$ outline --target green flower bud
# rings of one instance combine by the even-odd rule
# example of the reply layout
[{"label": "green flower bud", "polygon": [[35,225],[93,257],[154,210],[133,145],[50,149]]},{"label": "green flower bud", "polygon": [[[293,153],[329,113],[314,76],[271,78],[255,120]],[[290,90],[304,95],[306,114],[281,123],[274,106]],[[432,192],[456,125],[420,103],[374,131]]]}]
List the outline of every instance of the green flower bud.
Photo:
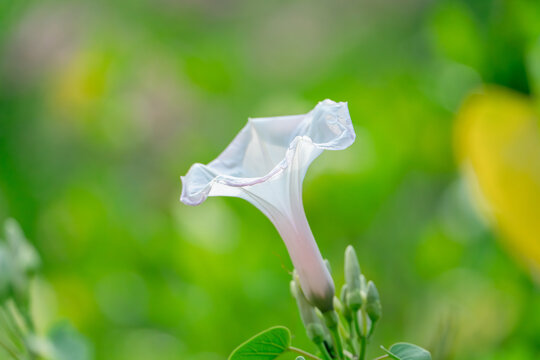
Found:
[{"label": "green flower bud", "polygon": [[360,276],[360,286],[361,290],[365,298],[365,296],[367,292],[367,281],[364,275],[362,273]]},{"label": "green flower bud", "polygon": [[328,328],[334,328],[338,326],[339,319],[336,312],[332,310],[330,311],[328,311],[322,314],[326,324]]},{"label": "green flower bud", "polygon": [[343,309],[342,314],[348,322],[352,321],[353,317],[352,313],[347,303],[347,298],[348,290],[347,283],[342,286],[340,297],[340,302],[341,304]]},{"label": "green flower bud", "polygon": [[382,313],[382,308],[378,291],[376,287],[372,281],[369,281],[367,287],[367,294],[366,311],[371,321],[374,323],[381,317]]},{"label": "green flower bud", "polygon": [[346,248],[345,255],[345,277],[349,292],[353,292],[357,290],[361,290],[361,286],[360,279],[361,272],[356,253],[353,247],[350,245]]},{"label": "green flower bud", "polygon": [[322,324],[320,323],[317,324],[313,323],[306,326],[306,331],[308,338],[316,344],[318,344],[322,343],[325,339],[325,330]]},{"label": "green flower bud", "polygon": [[345,305],[346,305],[346,296],[348,291],[348,287],[347,284],[344,284],[341,289],[340,297],[340,301]]},{"label": "green flower bud", "polygon": [[357,290],[351,291],[349,290],[346,297],[347,301],[347,305],[349,308],[353,313],[357,311],[361,308],[364,301],[361,290]]}]

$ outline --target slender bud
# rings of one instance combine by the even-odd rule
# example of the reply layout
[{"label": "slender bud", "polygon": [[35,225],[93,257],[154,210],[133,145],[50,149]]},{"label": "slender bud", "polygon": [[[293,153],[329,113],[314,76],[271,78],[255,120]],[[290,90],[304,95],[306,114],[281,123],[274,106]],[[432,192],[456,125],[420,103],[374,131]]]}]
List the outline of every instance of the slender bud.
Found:
[{"label": "slender bud", "polygon": [[361,272],[356,253],[353,247],[350,245],[346,248],[345,255],[345,277],[348,288],[350,292],[354,292],[356,290],[361,290],[361,286],[360,279]]},{"label": "slender bud", "polygon": [[353,291],[349,290],[347,296],[347,304],[350,309],[353,313],[357,311],[362,307],[363,301],[362,292],[359,290],[355,290]]},{"label": "slender bud", "polygon": [[367,294],[366,311],[371,321],[374,323],[381,317],[382,313],[382,308],[378,291],[376,287],[372,281],[369,281],[367,287]]},{"label": "slender bud", "polygon": [[346,303],[352,312],[356,312],[362,307],[363,301],[362,291],[361,272],[356,253],[353,247],[350,245],[346,248],[345,255],[345,277],[347,285]]},{"label": "slender bud", "polygon": [[348,290],[347,283],[342,286],[340,297],[340,301],[342,305],[343,309],[342,313],[346,320],[350,323],[353,319],[353,315],[347,303],[347,298]]},{"label": "slender bud", "polygon": [[345,305],[346,305],[346,296],[348,291],[348,287],[347,284],[344,284],[341,289],[340,298],[341,302]]},{"label": "slender bud", "polygon": [[300,287],[298,280],[296,270],[293,273],[293,279],[290,283],[290,287],[293,297],[295,297],[302,321],[309,339],[315,343],[318,344],[324,341],[325,337],[325,329],[314,307],[309,303]]},{"label": "slender bud", "polygon": [[362,273],[360,276],[360,287],[364,297],[366,296],[367,290],[367,282],[366,278]]}]

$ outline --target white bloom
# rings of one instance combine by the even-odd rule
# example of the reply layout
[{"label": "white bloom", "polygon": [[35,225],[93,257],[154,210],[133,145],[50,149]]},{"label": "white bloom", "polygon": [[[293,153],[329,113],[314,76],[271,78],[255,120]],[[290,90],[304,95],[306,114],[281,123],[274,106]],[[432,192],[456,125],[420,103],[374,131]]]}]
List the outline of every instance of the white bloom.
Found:
[{"label": "white bloom", "polygon": [[248,123],[225,150],[213,161],[206,165],[194,164],[182,180],[183,185],[181,201],[189,205],[199,205],[209,196],[233,196],[245,199],[254,205],[270,219],[284,240],[294,266],[298,272],[301,286],[308,300],[322,311],[331,310],[334,291],[334,284],[317,246],[304,213],[302,198],[302,183],[310,163],[325,150],[339,150],[349,147],[354,141],[355,135],[346,103],[337,103],[330,100],[321,101],[310,113],[300,115],[249,119]]}]

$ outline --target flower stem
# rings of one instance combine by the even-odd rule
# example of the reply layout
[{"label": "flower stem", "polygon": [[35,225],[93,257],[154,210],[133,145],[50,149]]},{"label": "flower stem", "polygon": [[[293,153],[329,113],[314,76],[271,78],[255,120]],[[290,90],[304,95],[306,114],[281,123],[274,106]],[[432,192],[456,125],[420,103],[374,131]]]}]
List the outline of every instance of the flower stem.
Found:
[{"label": "flower stem", "polygon": [[323,342],[321,342],[317,344],[318,347],[320,352],[321,352],[323,359],[324,360],[332,360],[332,359],[328,351]]},{"label": "flower stem", "polygon": [[[356,334],[359,339],[360,349],[360,353],[358,359],[360,360],[364,360],[366,351],[367,343],[367,318],[365,310],[360,308],[360,313],[356,313],[353,317],[354,331],[355,329]],[[358,319],[358,314],[362,315],[362,329],[360,329],[360,325]]]},{"label": "flower stem", "polygon": [[13,324],[9,318],[8,315],[5,314],[5,310],[1,307],[0,308],[0,321],[5,331],[11,340],[15,347],[23,347],[24,345],[22,341],[22,340],[17,333],[17,330],[13,328],[17,326]]},{"label": "flower stem", "polygon": [[361,348],[360,353],[359,360],[364,360],[366,351],[367,343],[367,317],[364,308],[361,309],[361,310],[363,330],[361,336]]},{"label": "flower stem", "polygon": [[339,333],[337,327],[333,327],[329,328],[330,331],[336,347],[337,354],[339,359],[343,359],[343,347]]},{"label": "flower stem", "polygon": [[339,319],[337,314],[334,309],[329,311],[325,312],[324,311],[323,316],[324,320],[327,327],[330,331],[332,338],[334,344],[336,349],[338,359],[343,360],[344,358],[343,351],[343,347],[340,335],[338,329]]},{"label": "flower stem", "polygon": [[17,360],[21,358],[19,356],[12,348],[2,341],[0,341],[0,347],[4,349],[10,356]]},{"label": "flower stem", "polygon": [[[344,339],[346,347],[347,345],[349,349],[352,353],[357,353],[357,349],[355,344],[352,340],[352,334],[349,335],[349,336]],[[345,353],[345,350],[344,351]]]},{"label": "flower stem", "polygon": [[28,343],[27,336],[24,334],[30,331],[32,334],[34,331],[34,325],[31,318],[27,312],[22,311],[19,305],[11,298],[5,305],[5,314],[8,320],[13,326],[22,343],[24,352],[30,360],[36,359],[37,357],[32,348]]},{"label": "flower stem", "polygon": [[[301,349],[295,347],[289,346],[287,349],[290,351],[295,352],[307,358],[314,360],[323,360],[316,356]],[[324,353],[323,354],[324,356]]]},{"label": "flower stem", "polygon": [[15,334],[22,340],[24,339],[23,329],[22,331],[21,329],[19,321],[15,318],[14,314],[14,310],[12,306],[9,305],[12,303],[6,303],[3,313],[7,319],[7,322],[13,326],[12,329],[14,329]]},{"label": "flower stem", "polygon": [[361,332],[359,324],[358,319],[357,313],[356,313],[353,318],[353,328],[355,335],[356,338],[361,338],[362,336],[362,332]]},{"label": "flower stem", "polygon": [[357,349],[354,340],[353,342],[353,338],[355,338],[355,330],[354,330],[352,321],[346,319],[348,327],[348,331],[340,321],[339,326],[343,329],[345,329],[343,331],[346,336],[344,336],[344,340],[350,351],[355,354],[357,353]]},{"label": "flower stem", "polygon": [[366,348],[366,337],[362,336],[360,340],[361,342],[361,347],[360,351],[359,360],[364,360],[365,356]]}]

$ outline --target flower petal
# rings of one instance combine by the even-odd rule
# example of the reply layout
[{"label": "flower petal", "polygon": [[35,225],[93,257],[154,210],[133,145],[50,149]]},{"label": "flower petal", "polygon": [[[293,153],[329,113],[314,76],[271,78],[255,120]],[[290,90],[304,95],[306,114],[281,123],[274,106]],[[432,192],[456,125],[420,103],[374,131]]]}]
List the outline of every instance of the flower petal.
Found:
[{"label": "flower petal", "polygon": [[241,196],[241,190],[234,188],[252,186],[272,179],[281,174],[283,170],[290,166],[300,142],[311,143],[315,149],[321,149],[309,162],[318,156],[322,150],[340,150],[348,147],[354,142],[355,136],[346,102],[337,103],[330,100],[321,101],[310,113],[302,115],[250,119],[247,124],[224,151],[213,161],[207,165],[195,164],[191,167],[186,176],[181,178],[183,185],[181,201],[189,205],[197,205],[203,202],[209,196]]},{"label": "flower petal", "polygon": [[354,142],[355,136],[346,103],[336,103],[326,99],[308,113],[303,115],[251,119],[226,149],[213,161],[207,165],[194,164],[182,180],[183,186],[181,201],[189,205],[198,205],[209,196],[233,196],[245,199],[254,205],[270,219],[284,240],[294,266],[298,273],[300,284],[308,300],[323,312],[331,310],[333,306],[334,285],[330,274],[323,260],[306,218],[302,201],[302,185],[304,177],[311,162],[325,150],[338,150],[346,148]]}]

